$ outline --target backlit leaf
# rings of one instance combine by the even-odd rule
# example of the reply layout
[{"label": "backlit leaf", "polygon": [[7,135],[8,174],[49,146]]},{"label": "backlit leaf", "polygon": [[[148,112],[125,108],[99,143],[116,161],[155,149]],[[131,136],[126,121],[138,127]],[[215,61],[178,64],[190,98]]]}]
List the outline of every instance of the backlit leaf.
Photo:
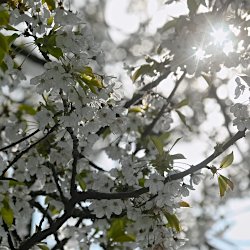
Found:
[{"label": "backlit leaf", "polygon": [[163,154],[164,151],[163,150],[164,145],[162,141],[161,141],[159,137],[155,136],[150,136],[151,139],[159,153],[159,154]]},{"label": "backlit leaf", "polygon": [[180,201],[179,203],[180,207],[190,207],[189,203],[185,201]]},{"label": "backlit leaf", "polygon": [[177,104],[175,106],[176,109],[180,108],[184,106],[188,105],[188,99],[185,99],[183,100]]},{"label": "backlit leaf", "polygon": [[220,193],[220,196],[223,197],[228,187],[232,190],[233,190],[234,186],[233,182],[226,177],[222,175],[219,175],[218,177],[218,181]]},{"label": "backlit leaf", "polygon": [[152,66],[148,65],[150,64],[145,64],[141,66],[134,72],[134,74],[132,75],[132,79],[134,83],[140,76],[141,76],[148,73],[152,73]]},{"label": "backlit leaf", "polygon": [[126,229],[126,224],[128,220],[125,218],[119,218],[113,220],[109,229],[107,235],[110,240],[114,242],[126,242],[135,241],[135,237],[133,235],[127,234]]},{"label": "backlit leaf", "polygon": [[179,110],[175,110],[183,124],[191,131],[191,127],[186,123],[186,118],[184,114],[182,114]]},{"label": "backlit leaf", "polygon": [[3,207],[1,209],[1,214],[3,221],[8,225],[6,226],[11,226],[13,223],[14,218],[14,214],[13,210],[12,210],[7,202],[5,202]]},{"label": "backlit leaf", "polygon": [[56,8],[55,1],[56,0],[43,0],[42,2],[47,4],[48,7],[50,11],[55,9]]},{"label": "backlit leaf", "polygon": [[182,231],[181,230],[181,228],[179,220],[175,214],[170,214],[169,212],[165,211],[164,210],[164,214],[168,221],[168,225],[172,228],[176,230],[178,232]]},{"label": "backlit leaf", "polygon": [[48,245],[42,244],[41,243],[36,245],[42,250],[48,250],[50,249],[46,246]]},{"label": "backlit leaf", "polygon": [[220,168],[226,168],[231,165],[234,159],[233,150],[229,155],[225,156],[220,165]]},{"label": "backlit leaf", "polygon": [[8,25],[9,21],[9,12],[7,10],[3,9],[1,9],[0,12],[0,26],[3,26]]}]

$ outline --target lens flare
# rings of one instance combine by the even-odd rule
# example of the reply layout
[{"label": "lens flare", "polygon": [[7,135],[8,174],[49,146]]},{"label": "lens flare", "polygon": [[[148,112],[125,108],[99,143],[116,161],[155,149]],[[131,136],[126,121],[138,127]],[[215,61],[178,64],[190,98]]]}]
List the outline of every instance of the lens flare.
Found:
[{"label": "lens flare", "polygon": [[220,29],[215,29],[211,34],[211,35],[213,39],[213,43],[217,45],[222,45],[226,40],[227,42],[228,36],[228,32],[227,32],[222,28],[218,28]]},{"label": "lens flare", "polygon": [[199,48],[196,52],[195,55],[197,60],[203,60],[205,57],[205,51],[203,49]]}]

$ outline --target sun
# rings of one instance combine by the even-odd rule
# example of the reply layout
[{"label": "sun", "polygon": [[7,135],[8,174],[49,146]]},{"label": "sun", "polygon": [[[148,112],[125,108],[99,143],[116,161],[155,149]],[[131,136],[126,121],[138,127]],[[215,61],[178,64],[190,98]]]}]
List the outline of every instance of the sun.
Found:
[{"label": "sun", "polygon": [[211,35],[213,39],[213,43],[216,45],[221,45],[225,43],[228,39],[228,32],[225,31],[224,28],[221,27],[217,29],[213,29],[213,32],[212,30]]}]

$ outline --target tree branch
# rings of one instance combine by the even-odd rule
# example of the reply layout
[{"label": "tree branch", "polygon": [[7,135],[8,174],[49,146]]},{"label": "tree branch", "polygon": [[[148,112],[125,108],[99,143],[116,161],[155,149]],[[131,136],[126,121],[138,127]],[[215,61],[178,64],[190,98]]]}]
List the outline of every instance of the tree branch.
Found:
[{"label": "tree branch", "polygon": [[0,148],[0,152],[12,147],[22,142],[31,137],[40,131],[39,130],[38,128],[37,130],[36,130],[30,134],[24,137],[19,140],[8,145],[4,147]]},{"label": "tree branch", "polygon": [[58,178],[56,170],[54,164],[53,164],[49,162],[46,163],[46,164],[49,169],[51,169],[54,180],[55,183],[61,199],[61,201],[65,204],[67,200],[64,195],[60,185],[59,182],[59,178]]},{"label": "tree branch", "polygon": [[15,163],[26,153],[36,145],[38,144],[49,136],[58,126],[58,124],[55,124],[47,133],[47,134],[32,144],[24,150],[22,151],[14,157],[14,158],[2,172],[1,177],[4,177],[5,174],[11,166]]},{"label": "tree branch", "polygon": [[160,111],[150,124],[147,126],[141,136],[141,138],[143,138],[150,134],[150,133],[157,122],[161,117],[164,113],[165,111],[168,107],[175,93],[181,82],[184,78],[186,74],[186,69],[181,76],[180,79],[177,80],[175,86],[171,92],[168,98],[167,97],[167,102],[163,105]]},{"label": "tree branch", "polygon": [[[201,162],[182,172],[177,173],[166,177],[164,183],[166,183],[181,179],[186,176],[192,174],[197,171],[203,168],[206,168],[207,164],[208,164],[221,154],[238,140],[245,136],[245,134],[246,130],[242,131],[239,131],[231,138],[225,143],[221,146],[222,151],[215,150],[211,155]],[[89,199],[97,200],[104,199],[109,199],[107,200],[116,199],[121,199],[136,198],[143,194],[148,192],[149,188],[144,187],[142,188],[137,190],[126,192],[108,193],[104,193],[91,190],[89,190],[85,192],[78,192],[76,196],[77,202],[85,201]]]},{"label": "tree branch", "polygon": [[161,81],[167,78],[170,73],[171,73],[170,68],[167,68],[167,71],[163,74],[159,76],[156,80],[146,85],[139,90],[138,89],[138,93],[134,94],[131,100],[127,101],[124,106],[126,108],[128,108],[139,100],[145,93],[146,92],[153,89],[154,87],[158,86]]}]

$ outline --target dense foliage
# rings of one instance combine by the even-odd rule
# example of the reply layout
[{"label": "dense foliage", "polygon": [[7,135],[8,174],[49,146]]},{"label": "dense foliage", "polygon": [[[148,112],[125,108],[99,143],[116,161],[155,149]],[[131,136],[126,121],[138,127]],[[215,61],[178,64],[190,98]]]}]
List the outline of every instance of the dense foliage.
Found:
[{"label": "dense foliage", "polygon": [[[234,162],[234,152],[228,149],[245,135],[250,126],[248,102],[226,102],[215,92],[219,87],[227,84],[228,78],[220,78],[220,72],[226,69],[235,72],[235,99],[239,98],[248,91],[250,50],[249,44],[249,1],[213,1],[187,0],[188,14],[173,18],[157,31],[162,35],[151,38],[153,45],[142,63],[138,64],[132,52],[128,57],[132,66],[125,66],[136,88],[131,99],[127,100],[121,92],[121,83],[117,78],[100,71],[104,68],[106,53],[95,41],[87,15],[85,20],[62,1],[48,0],[10,0],[1,2],[0,13],[0,115],[0,246],[7,249],[88,249],[94,242],[104,249],[177,249],[191,241],[192,235],[188,229],[184,230],[179,216],[183,209],[192,209],[185,198],[201,182],[211,181],[211,177],[217,180],[217,192],[211,188],[215,195],[224,197],[228,189],[233,190],[235,184],[223,169],[227,168]],[[180,168],[180,162],[186,159],[182,152],[173,152],[183,138],[202,132],[200,125],[204,116],[202,99],[208,93],[219,103],[224,119],[224,124],[230,136],[226,141],[217,140],[211,131],[213,145],[204,160],[195,165],[187,164]],[[30,60],[44,68],[40,75],[31,78],[32,72],[24,72],[24,65]],[[115,167],[97,164],[95,156],[100,150],[115,162]],[[169,91],[159,92],[156,87],[170,82],[174,85]],[[209,243],[200,238],[200,246]],[[238,129],[232,134],[232,124]],[[206,83],[206,90],[198,85]],[[166,5],[175,3],[167,0]],[[219,162],[213,162],[220,155]],[[137,34],[143,37],[142,30]],[[201,13],[200,8],[207,9]]]}]

